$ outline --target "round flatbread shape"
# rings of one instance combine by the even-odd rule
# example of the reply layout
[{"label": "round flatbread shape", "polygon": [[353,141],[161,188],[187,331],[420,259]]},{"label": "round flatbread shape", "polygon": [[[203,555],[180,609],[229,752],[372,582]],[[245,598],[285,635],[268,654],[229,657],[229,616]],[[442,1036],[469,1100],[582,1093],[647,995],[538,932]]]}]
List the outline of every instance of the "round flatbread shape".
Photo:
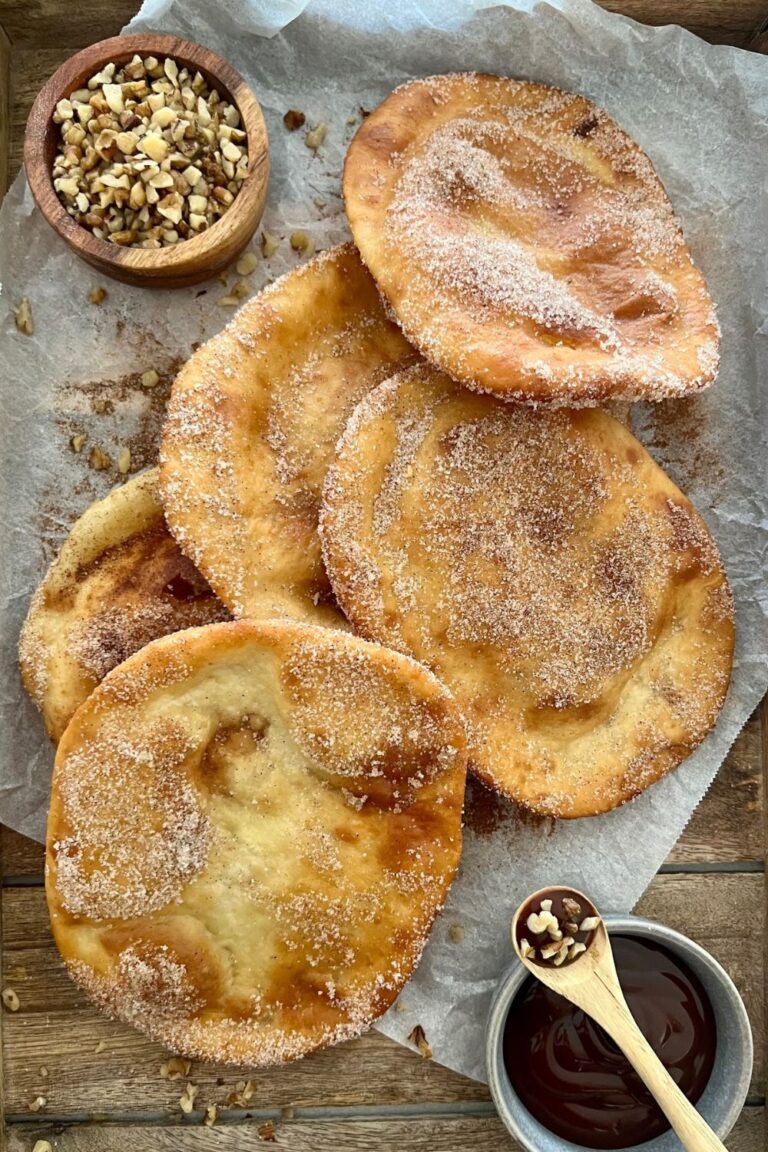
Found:
[{"label": "round flatbread shape", "polygon": [[336,627],[347,626],[333,599],[323,566],[316,529],[323,479],[337,439],[352,408],[367,391],[416,354],[384,312],[377,290],[351,244],[327,251],[279,280],[242,308],[231,325],[195,353],[174,382],[161,448],[161,487],[168,523],[179,542],[235,617],[289,617]]},{"label": "round flatbread shape", "polygon": [[46,886],[55,940],[73,976],[100,1006],[186,1056],[255,1066],[280,1063],[360,1033],[392,1003],[414,967],[458,865],[466,762],[463,725],[449,694],[428,671],[410,659],[339,631],[289,622],[241,621],[185,631],[152,643],[108,675],[76,715],[60,743],[55,765],[48,833]]},{"label": "round flatbread shape", "polygon": [[656,399],[698,391],[713,381],[718,365],[719,329],[703,278],[694,266],[668,198],[647,156],[605,113],[584,97],[538,84],[469,73],[418,79],[397,89],[362,123],[347,152],[343,185],[347,216],[361,255],[396,314],[407,336],[431,362],[468,386],[522,400],[578,406],[613,398]]},{"label": "round flatbread shape", "polygon": [[354,411],[327,477],[320,528],[328,570],[341,606],[360,633],[422,659],[451,689],[469,724],[470,767],[489,785],[536,812],[561,818],[605,812],[635,795],[687,756],[713,725],[729,684],[734,634],[730,590],[713,541],[694,508],[624,426],[600,409],[536,409],[469,392],[430,368],[404,371],[367,396]]},{"label": "round flatbread shape", "polygon": [[89,507],[75,524],[33,598],[19,641],[20,667],[25,688],[41,712],[49,737],[57,743],[74,713],[98,683],[114,667],[150,641],[174,631],[227,619],[229,614],[189,559],[182,554],[166,527],[157,489],[157,469],[137,476]]}]

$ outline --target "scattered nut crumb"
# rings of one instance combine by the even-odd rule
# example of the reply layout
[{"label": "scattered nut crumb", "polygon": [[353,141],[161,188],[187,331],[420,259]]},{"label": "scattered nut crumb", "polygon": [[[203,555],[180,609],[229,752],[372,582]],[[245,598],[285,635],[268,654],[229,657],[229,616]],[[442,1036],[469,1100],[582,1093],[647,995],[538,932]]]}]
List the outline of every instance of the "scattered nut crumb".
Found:
[{"label": "scattered nut crumb", "polygon": [[98,471],[105,470],[111,467],[112,463],[111,457],[95,445],[91,450],[88,459],[89,466],[93,469]]},{"label": "scattered nut crumb", "polygon": [[146,388],[152,388],[156,386],[160,379],[159,374],[154,369],[150,369],[142,374],[140,378],[142,386]]},{"label": "scattered nut crumb", "polygon": [[131,467],[131,452],[129,446],[124,446],[119,453],[117,464],[118,472],[124,475],[130,471]]},{"label": "scattered nut crumb", "polygon": [[235,307],[239,304],[239,300],[237,296],[228,293],[227,295],[220,297],[216,304],[221,307]]},{"label": "scattered nut crumb", "polygon": [[415,1045],[423,1058],[428,1059],[432,1059],[432,1051],[426,1039],[425,1032],[421,1025],[417,1024],[407,1036],[407,1040]]},{"label": "scattered nut crumb", "polygon": [[395,1004],[395,1008],[394,1009],[396,1013],[401,1013],[405,1012],[405,1003],[398,999]]},{"label": "scattered nut crumb", "polygon": [[6,1009],[12,1012],[18,1012],[20,1005],[20,1001],[14,989],[7,987],[2,990],[1,996],[2,1002]]},{"label": "scattered nut crumb", "polygon": [[351,114],[353,115],[348,116],[346,121],[347,125],[355,125],[358,118],[356,114]]},{"label": "scattered nut crumb", "polygon": [[237,1082],[233,1091],[229,1093],[226,1099],[226,1105],[229,1107],[246,1107],[249,1102],[254,1095],[256,1086],[253,1080]]},{"label": "scattered nut crumb", "polygon": [[31,306],[27,296],[21,298],[21,300],[14,313],[16,329],[24,334],[32,336],[34,329]]},{"label": "scattered nut crumb", "polygon": [[239,300],[249,296],[252,290],[251,285],[245,279],[237,280],[230,291],[230,294]]},{"label": "scattered nut crumb", "polygon": [[302,111],[294,109],[290,109],[283,115],[283,121],[284,125],[288,131],[293,132],[297,130],[303,126],[306,119],[305,115]]},{"label": "scattered nut crumb", "polygon": [[199,1092],[199,1087],[189,1082],[188,1082],[183,1093],[179,1099],[179,1104],[183,1113],[188,1114],[193,1111],[195,1099]]},{"label": "scattered nut crumb", "polygon": [[89,302],[95,305],[99,305],[107,298],[107,290],[103,287],[100,286],[93,289],[86,295]]},{"label": "scattered nut crumb", "polygon": [[45,1140],[37,1140],[33,1147],[32,1152],[53,1152],[53,1148],[49,1141]]},{"label": "scattered nut crumb", "polygon": [[188,1077],[191,1070],[192,1064],[190,1060],[179,1057],[172,1057],[160,1066],[160,1074],[161,1078],[173,1081]]},{"label": "scattered nut crumb", "polygon": [[262,230],[261,239],[261,248],[263,256],[268,260],[273,255],[279,246],[279,241],[276,236],[268,232]]},{"label": "scattered nut crumb", "polygon": [[317,150],[323,143],[325,139],[327,130],[327,126],[325,122],[321,121],[314,127],[308,131],[304,139],[305,146],[312,150]]},{"label": "scattered nut crumb", "polygon": [[307,257],[311,256],[314,250],[314,242],[307,232],[301,230],[291,233],[290,238],[290,245],[293,250]]},{"label": "scattered nut crumb", "polygon": [[94,1051],[97,1055],[101,1053],[106,1050],[106,1042],[102,1040],[98,1042],[98,1043]]},{"label": "scattered nut crumb", "polygon": [[448,933],[450,940],[457,943],[462,941],[464,938],[464,929],[462,925],[456,924],[450,926]]},{"label": "scattered nut crumb", "polygon": [[212,1127],[216,1121],[218,1113],[218,1109],[216,1104],[211,1104],[206,1107],[202,1123],[208,1127]]},{"label": "scattered nut crumb", "polygon": [[84,433],[75,433],[70,440],[70,448],[74,453],[79,454],[86,443],[87,437]]},{"label": "scattered nut crumb", "polygon": [[275,1125],[273,1121],[270,1120],[259,1126],[257,1132],[260,1140],[266,1142],[277,1142]]},{"label": "scattered nut crumb", "polygon": [[294,1119],[296,1114],[296,1110],[294,1106],[286,1106],[281,1109],[281,1119],[285,1121],[289,1121]]},{"label": "scattered nut crumb", "polygon": [[257,267],[259,262],[258,258],[254,252],[250,250],[241,255],[237,261],[235,266],[238,276],[245,277],[251,275]]},{"label": "scattered nut crumb", "polygon": [[49,1076],[49,1069],[45,1066],[41,1066],[39,1070],[39,1075],[44,1079]]},{"label": "scattered nut crumb", "polygon": [[46,1105],[47,1101],[46,1097],[39,1095],[28,1105],[30,1112],[38,1112]]}]

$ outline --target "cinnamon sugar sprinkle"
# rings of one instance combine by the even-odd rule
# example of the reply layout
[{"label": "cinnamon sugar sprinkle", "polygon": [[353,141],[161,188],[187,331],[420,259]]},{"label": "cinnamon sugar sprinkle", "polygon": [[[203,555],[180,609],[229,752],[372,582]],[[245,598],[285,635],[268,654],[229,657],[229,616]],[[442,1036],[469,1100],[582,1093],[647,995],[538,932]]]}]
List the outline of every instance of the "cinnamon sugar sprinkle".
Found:
[{"label": "cinnamon sugar sprinkle", "polygon": [[[465,761],[462,729],[446,691],[417,663],[323,628],[235,623],[178,635],[115,670],[97,691],[57,775],[54,793],[55,915],[63,954],[75,978],[101,1007],[187,1056],[256,1065],[277,1064],[362,1033],[393,1002],[418,960],[458,862]],[[96,946],[105,963],[90,963]]]},{"label": "cinnamon sugar sprinkle", "polygon": [[[649,159],[603,111],[589,104],[588,131],[579,131],[584,98],[550,89],[513,106],[495,99],[479,77],[468,74],[412,82],[415,89],[429,88],[437,110],[437,126],[414,134],[414,146],[389,156],[389,169],[371,181],[390,185],[381,219],[381,268],[372,264],[387,293],[386,260],[407,271],[407,288],[397,282],[395,307],[406,333],[430,359],[474,387],[493,387],[493,378],[476,353],[486,337],[495,352],[499,325],[520,324],[525,334],[518,369],[521,399],[528,376],[550,383],[555,402],[594,403],[594,383],[599,375],[601,395],[656,398],[695,391],[710,383],[718,366],[719,331],[714,309],[703,283],[690,287],[690,260],[677,219]],[[583,349],[583,356],[552,361],[545,353],[549,344]],[[689,345],[685,370],[668,352],[685,340]],[[456,102],[454,118],[442,120],[441,104]],[[460,343],[462,332],[474,355],[471,363]],[[537,360],[534,349],[539,341],[543,353]],[[693,341],[686,333],[686,325],[697,333]],[[512,93],[522,85],[507,81]]]}]

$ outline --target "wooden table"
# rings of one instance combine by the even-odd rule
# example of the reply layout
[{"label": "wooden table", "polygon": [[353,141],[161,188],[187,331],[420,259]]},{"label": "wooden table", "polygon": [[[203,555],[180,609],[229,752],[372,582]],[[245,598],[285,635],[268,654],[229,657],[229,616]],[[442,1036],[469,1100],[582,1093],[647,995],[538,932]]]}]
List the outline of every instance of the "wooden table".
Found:
[{"label": "wooden table", "polygon": [[[42,882],[42,847],[0,828],[0,874],[2,878],[2,986],[16,990],[20,1010],[0,1014],[3,1075],[1,1100],[8,1152],[31,1151],[37,1139],[47,1139],[61,1152],[196,1152],[216,1148],[245,1152],[272,1140],[294,1152],[361,1152],[365,1149],[498,1152],[515,1147],[497,1119],[486,1088],[453,1073],[374,1033],[285,1068],[256,1072],[250,1101],[227,1107],[227,1098],[245,1077],[223,1067],[195,1064],[187,1078],[199,1087],[195,1111],[185,1117],[178,1104],[185,1081],[170,1081],[159,1074],[167,1053],[127,1026],[110,1022],[90,1007],[63,971],[50,935]],[[743,731],[714,785],[637,908],[687,934],[706,946],[728,969],[746,1001],[755,1036],[755,1069],[748,1103],[728,1143],[733,1152],[758,1152],[766,1147],[765,1100],[766,1054],[765,1003],[765,827],[763,803],[768,742],[768,706]],[[117,33],[137,8],[133,0],[0,0],[0,188],[18,171],[23,128],[29,106],[41,84],[68,55],[91,42]],[[712,41],[747,45],[768,14],[768,0],[611,0],[605,5],[651,23],[681,22]],[[214,1128],[201,1126],[205,1106],[216,1103],[220,1110]]]}]

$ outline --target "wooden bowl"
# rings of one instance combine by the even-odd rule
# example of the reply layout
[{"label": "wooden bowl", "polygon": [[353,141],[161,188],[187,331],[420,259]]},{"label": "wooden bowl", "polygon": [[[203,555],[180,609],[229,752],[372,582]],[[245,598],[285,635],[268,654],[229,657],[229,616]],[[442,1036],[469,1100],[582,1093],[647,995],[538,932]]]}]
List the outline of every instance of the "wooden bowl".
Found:
[{"label": "wooden bowl", "polygon": [[[27,120],[24,142],[24,164],[31,191],[46,220],[77,255],[104,274],[127,283],[149,287],[179,287],[204,281],[229,265],[245,247],[260,223],[265,201],[269,170],[268,140],[262,110],[243,78],[222,59],[199,45],[167,35],[143,34],[109,38],[86,48],[65,62],[38,93]],[[158,250],[119,246],[98,238],[87,228],[77,223],[67,212],[52,184],[53,161],[61,142],[60,128],[52,119],[57,102],[85,85],[88,79],[111,61],[120,66],[136,55],[174,58],[193,73],[199,71],[208,83],[237,107],[247,139],[249,171],[230,207],[207,231]]]}]

